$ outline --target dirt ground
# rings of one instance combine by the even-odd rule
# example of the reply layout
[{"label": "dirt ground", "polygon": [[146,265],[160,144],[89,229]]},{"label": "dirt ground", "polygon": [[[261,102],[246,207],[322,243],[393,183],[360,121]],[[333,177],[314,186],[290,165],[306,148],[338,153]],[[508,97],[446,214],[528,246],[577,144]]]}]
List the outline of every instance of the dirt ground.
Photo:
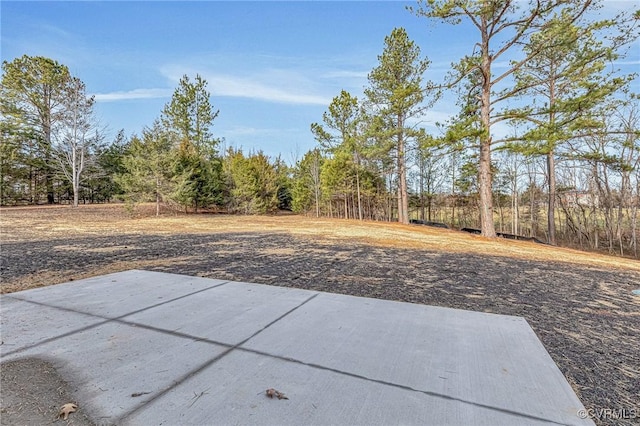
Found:
[{"label": "dirt ground", "polygon": [[[640,287],[640,262],[520,241],[490,240],[464,233],[421,226],[308,218],[298,216],[244,217],[205,214],[152,217],[144,210],[134,219],[120,206],[83,206],[77,209],[63,207],[0,208],[1,242],[0,258],[1,292],[6,293],[134,268],[284,286],[519,316],[528,321],[587,409],[625,410],[637,414],[640,397],[640,297],[631,293]],[[44,360],[26,360],[21,364],[1,364],[2,424],[41,424],[53,422],[60,404],[74,401],[74,389],[55,373],[55,366]],[[594,418],[597,424],[640,424],[640,418],[619,419],[610,414],[605,418]],[[77,401],[81,409],[67,422],[90,422],[82,413],[82,401]],[[29,390],[15,384],[35,383]]]}]

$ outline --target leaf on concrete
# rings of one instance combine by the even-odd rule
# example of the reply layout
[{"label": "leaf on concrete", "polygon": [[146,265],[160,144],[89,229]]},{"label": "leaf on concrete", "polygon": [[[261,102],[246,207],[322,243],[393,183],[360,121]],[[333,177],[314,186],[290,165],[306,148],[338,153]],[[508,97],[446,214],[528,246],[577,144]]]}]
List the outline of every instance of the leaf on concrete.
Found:
[{"label": "leaf on concrete", "polygon": [[270,388],[266,390],[266,396],[268,396],[270,398],[276,397],[279,399],[287,399],[288,401],[288,397],[286,397],[284,393],[278,391],[272,388]]},{"label": "leaf on concrete", "polygon": [[71,403],[67,403],[62,406],[58,415],[58,418],[62,416],[63,420],[67,420],[70,413],[75,412],[76,412],[77,408],[78,408],[76,404]]}]

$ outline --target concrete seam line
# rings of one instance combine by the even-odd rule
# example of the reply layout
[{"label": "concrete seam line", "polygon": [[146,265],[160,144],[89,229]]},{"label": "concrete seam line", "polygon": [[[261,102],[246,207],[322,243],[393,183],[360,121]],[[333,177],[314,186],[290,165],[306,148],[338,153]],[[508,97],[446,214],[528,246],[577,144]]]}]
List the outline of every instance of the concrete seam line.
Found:
[{"label": "concrete seam line", "polygon": [[[33,344],[11,351],[2,354],[3,358],[7,356],[22,352],[62,338],[86,331],[113,321],[113,322],[128,323],[125,321],[121,321],[122,318],[154,308],[180,299],[228,284],[231,281],[225,281],[214,286],[203,289],[165,301],[131,312],[113,318],[84,312],[69,308],[49,304],[13,296],[2,296],[11,299],[46,307],[100,319],[103,321],[76,329],[56,336],[45,339]],[[135,325],[139,324],[131,323]]]},{"label": "concrete seam line", "polygon": [[242,351],[272,358],[287,362],[290,362],[325,371],[331,372],[366,381],[423,394],[429,396],[458,402],[474,406],[530,419],[537,420],[559,425],[570,426],[569,424],[557,422],[553,420],[537,416],[506,409],[485,404],[467,400],[460,398],[435,392],[420,389],[416,389],[409,386],[368,377],[362,375],[341,370],[313,363],[308,363],[294,358],[276,355],[252,349],[244,348],[237,348]]},{"label": "concrete seam line", "polygon": [[193,335],[165,329],[141,323],[140,323],[118,319],[115,319],[114,322],[125,325],[145,329],[180,338],[183,338],[191,340],[195,342],[202,342],[230,348],[234,347],[234,345],[227,343]]},{"label": "concrete seam line", "polygon": [[261,329],[254,333],[252,335],[226,350],[192,370],[176,380],[172,381],[172,384],[154,395],[150,398],[142,402],[136,407],[125,413],[115,420],[115,424],[121,424],[129,417],[145,407],[146,405],[151,403],[163,396],[176,387],[207,368],[238,348],[257,335],[310,301],[319,295],[321,293],[316,293],[266,325]]}]

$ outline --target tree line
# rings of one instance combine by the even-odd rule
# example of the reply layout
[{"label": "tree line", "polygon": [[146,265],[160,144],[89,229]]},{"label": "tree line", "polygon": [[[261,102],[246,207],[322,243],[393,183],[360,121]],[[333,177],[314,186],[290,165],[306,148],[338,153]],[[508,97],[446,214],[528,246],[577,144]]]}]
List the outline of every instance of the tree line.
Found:
[{"label": "tree line", "polygon": [[152,201],[156,203],[156,213],[160,214],[161,207],[177,210],[192,211],[207,208],[250,214],[271,213],[291,207],[289,168],[281,159],[272,160],[261,152],[245,154],[240,150],[229,149],[223,153],[218,152],[220,140],[212,135],[211,128],[219,112],[212,107],[206,81],[199,74],[192,80],[186,75],[182,77],[170,101],[165,106],[157,120],[142,130],[141,134],[128,137],[121,130],[111,142],[104,139],[105,128],[99,125],[94,113],[94,99],[86,94],[85,86],[80,79],[71,75],[67,67],[50,58],[24,56],[3,64],[0,169],[0,198],[2,205],[54,203],[107,202],[122,200],[133,209],[138,203]]},{"label": "tree line", "polygon": [[[542,1],[526,3],[507,1],[456,2],[458,1],[422,1],[409,10],[420,17],[455,25],[466,20],[477,33],[473,52],[456,63],[443,83],[422,80],[430,64],[401,27],[387,36],[379,65],[370,72],[362,101],[343,91],[335,97],[319,123],[310,126],[320,145],[299,163],[300,173],[306,178],[306,211],[346,217],[397,220],[404,224],[415,218],[432,222],[433,218],[456,227],[472,227],[488,238],[500,232],[540,237],[551,244],[561,243],[638,256],[639,157],[638,95],[632,92],[631,84],[638,75],[621,75],[614,67],[638,36],[639,11],[624,12],[609,20],[592,20],[589,14],[600,6],[594,1]],[[440,125],[438,134],[427,134],[419,121],[444,91],[455,91],[458,96],[459,115]],[[511,130],[496,131],[497,126]]]},{"label": "tree line", "polygon": [[[129,205],[148,200],[156,201],[158,215],[162,206],[191,211],[209,208],[247,214],[274,213],[283,208],[308,215],[407,222],[413,219],[446,223],[450,226],[478,228],[484,236],[495,237],[496,231],[541,238],[552,244],[559,243],[638,256],[638,208],[640,203],[638,99],[631,89],[634,76],[622,75],[612,66],[638,36],[639,11],[623,13],[611,20],[590,20],[598,2],[560,0],[525,2],[498,0],[463,3],[452,0],[420,1],[409,12],[432,21],[454,26],[465,20],[475,29],[477,39],[471,53],[456,62],[443,82],[426,81],[431,63],[403,28],[396,28],[386,38],[376,67],[371,70],[361,99],[344,90],[335,96],[322,117],[310,127],[318,145],[290,165],[260,153],[229,149],[219,152],[221,143],[210,131],[218,112],[212,108],[206,80],[184,76],[156,122],[128,140],[122,132],[108,144],[93,114],[93,99],[86,96],[83,83],[52,59],[25,56],[3,64],[0,166],[0,199],[2,204],[125,200]],[[456,94],[459,113],[430,134],[421,123],[425,115],[445,92]]]}]

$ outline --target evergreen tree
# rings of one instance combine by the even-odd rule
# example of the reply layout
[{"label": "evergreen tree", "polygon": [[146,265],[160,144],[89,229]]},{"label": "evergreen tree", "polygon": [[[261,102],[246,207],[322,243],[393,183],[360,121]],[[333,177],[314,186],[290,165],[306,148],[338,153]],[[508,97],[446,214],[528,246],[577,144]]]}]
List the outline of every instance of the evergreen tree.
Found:
[{"label": "evergreen tree", "polygon": [[198,154],[203,155],[207,158],[214,156],[219,140],[213,138],[210,129],[219,114],[218,110],[214,111],[210,103],[210,93],[206,90],[207,82],[200,75],[196,75],[195,81],[192,83],[186,74],[180,80],[178,86],[175,90],[171,100],[164,108],[162,114],[162,122],[167,128],[176,133],[178,140],[182,141],[187,140],[194,146]]},{"label": "evergreen tree", "polygon": [[230,209],[244,214],[272,214],[277,212],[279,203],[278,197],[279,183],[279,177],[274,165],[270,163],[269,158],[262,152],[245,157],[241,150],[228,149],[224,168],[228,178],[228,185],[230,189],[231,199]]},{"label": "evergreen tree", "polygon": [[[353,186],[354,176],[353,160],[347,151],[338,151],[331,157],[326,159],[323,163],[320,175],[321,181],[321,191],[325,198],[324,200],[328,203],[331,217],[335,211],[338,215],[341,209],[345,218],[349,218],[349,201]],[[336,202],[335,206],[333,203],[334,199]]]},{"label": "evergreen tree", "polygon": [[71,78],[68,68],[51,59],[37,56],[33,57],[25,55],[10,62],[4,61],[2,67],[3,71],[2,82],[0,86],[0,109],[5,129],[10,128],[3,136],[3,143],[9,143],[8,134],[14,135],[10,143],[18,143],[22,146],[16,150],[3,149],[14,154],[20,152],[24,165],[28,170],[28,183],[31,202],[38,202],[41,193],[45,193],[48,204],[54,202],[54,182],[55,164],[52,160],[52,137],[55,126],[64,119],[66,91]]},{"label": "evergreen tree", "polygon": [[275,159],[273,166],[277,177],[277,183],[278,191],[277,189],[278,209],[281,210],[292,210],[292,190],[293,182],[292,177],[293,169],[284,162],[280,156]]},{"label": "evergreen tree", "polygon": [[222,200],[222,193],[221,188],[222,182],[220,160],[216,157],[209,160],[198,154],[196,147],[189,140],[183,140],[177,150],[175,159],[174,170],[176,189],[173,199],[180,204],[186,207],[192,205],[197,213],[199,207],[205,207],[215,204],[220,204]]},{"label": "evergreen tree", "polygon": [[94,175],[92,184],[98,200],[109,202],[115,197],[123,195],[123,190],[114,177],[126,173],[123,164],[124,157],[128,154],[130,141],[125,137],[124,130],[120,130],[115,137],[111,144],[105,147],[101,147],[97,153],[97,157],[96,166],[97,170]]},{"label": "evergreen tree", "polygon": [[[499,90],[500,84],[517,70],[537,56],[540,51],[532,51],[511,62],[496,75],[494,66],[497,61],[504,61],[504,56],[527,41],[531,35],[544,26],[550,14],[559,8],[567,6],[569,13],[568,19],[574,20],[585,14],[592,1],[576,2],[569,0],[549,0],[533,2],[527,4],[513,0],[487,0],[467,2],[461,2],[457,0],[419,0],[417,9],[409,8],[418,15],[456,25],[464,19],[469,21],[477,31],[478,38],[469,45],[476,53],[463,59],[455,69],[450,86],[456,84],[472,73],[481,75],[479,107],[480,124],[478,174],[478,186],[480,205],[480,218],[482,235],[488,237],[496,237],[493,219],[491,152],[494,141],[492,135],[492,127],[498,122],[512,117],[503,113],[497,109],[501,102],[511,99],[519,94],[518,88],[509,86],[503,90]],[[548,45],[554,45],[554,40],[548,40]]]},{"label": "evergreen tree", "polygon": [[396,165],[398,200],[398,220],[402,223],[409,223],[408,210],[407,165],[407,154],[411,138],[416,136],[416,132],[408,123],[409,119],[420,115],[428,107],[423,104],[425,100],[425,88],[422,82],[423,76],[429,65],[429,60],[420,58],[420,49],[408,36],[404,28],[395,28],[389,36],[385,37],[385,47],[383,53],[378,57],[379,65],[371,71],[368,77],[370,86],[364,91],[373,110],[373,114],[385,117],[384,122],[390,126],[383,129],[386,139],[393,141],[393,148]]},{"label": "evergreen tree", "polygon": [[363,118],[360,106],[357,98],[342,90],[339,96],[334,97],[327,111],[323,115],[324,127],[316,122],[311,125],[312,132],[319,143],[327,152],[334,154],[342,152],[352,156],[352,161],[348,163],[353,169],[357,196],[358,212],[358,218],[362,221],[362,199],[360,179],[364,137],[359,134]]},{"label": "evergreen tree", "polygon": [[214,112],[210,103],[210,94],[206,89],[207,83],[201,76],[197,75],[194,83],[190,81],[189,77],[185,75],[181,79],[170,101],[163,110],[162,121],[166,128],[170,130],[181,143],[177,148],[176,163],[174,167],[176,186],[175,200],[186,207],[192,206],[197,213],[198,208],[221,202],[222,196],[222,180],[221,163],[216,150],[219,140],[213,138],[210,132],[210,128],[219,112]]},{"label": "evergreen tree", "polygon": [[276,169],[267,156],[261,151],[253,155],[249,158],[249,168],[254,196],[253,197],[253,212],[261,214],[274,214],[278,211],[279,201],[278,197],[279,189],[279,177]]},{"label": "evergreen tree", "polygon": [[[528,106],[509,113],[522,119],[530,124],[529,129],[519,140],[524,142],[511,144],[511,148],[529,155],[540,155],[546,157],[548,186],[548,242],[556,245],[555,215],[556,191],[556,159],[558,148],[574,138],[582,136],[590,130],[604,126],[594,119],[593,110],[622,88],[629,80],[622,77],[614,77],[611,72],[605,72],[606,64],[617,58],[616,50],[619,45],[628,42],[630,34],[613,38],[608,45],[597,34],[614,27],[617,21],[602,21],[581,25],[576,24],[568,10],[563,10],[560,14],[551,19],[541,31],[533,34],[524,52],[533,58],[516,71],[517,89],[527,96]],[[535,57],[532,52],[539,52]]]},{"label": "evergreen tree", "polygon": [[[19,127],[13,125],[3,116],[0,122],[0,205],[5,205],[14,204],[20,202],[26,192],[23,188],[32,183],[30,176],[31,165],[30,158],[25,148],[29,146],[28,142],[31,138],[23,133]],[[34,193],[29,190],[30,197]]]},{"label": "evergreen tree", "polygon": [[125,173],[117,176],[116,181],[122,188],[125,194],[125,201],[130,205],[146,201],[156,201],[156,217],[160,214],[161,203],[170,201],[175,191],[175,185],[172,174],[172,166],[175,162],[172,147],[174,143],[171,136],[157,120],[151,128],[145,128],[141,139],[137,137],[132,138],[127,155],[123,158],[123,166]]}]

